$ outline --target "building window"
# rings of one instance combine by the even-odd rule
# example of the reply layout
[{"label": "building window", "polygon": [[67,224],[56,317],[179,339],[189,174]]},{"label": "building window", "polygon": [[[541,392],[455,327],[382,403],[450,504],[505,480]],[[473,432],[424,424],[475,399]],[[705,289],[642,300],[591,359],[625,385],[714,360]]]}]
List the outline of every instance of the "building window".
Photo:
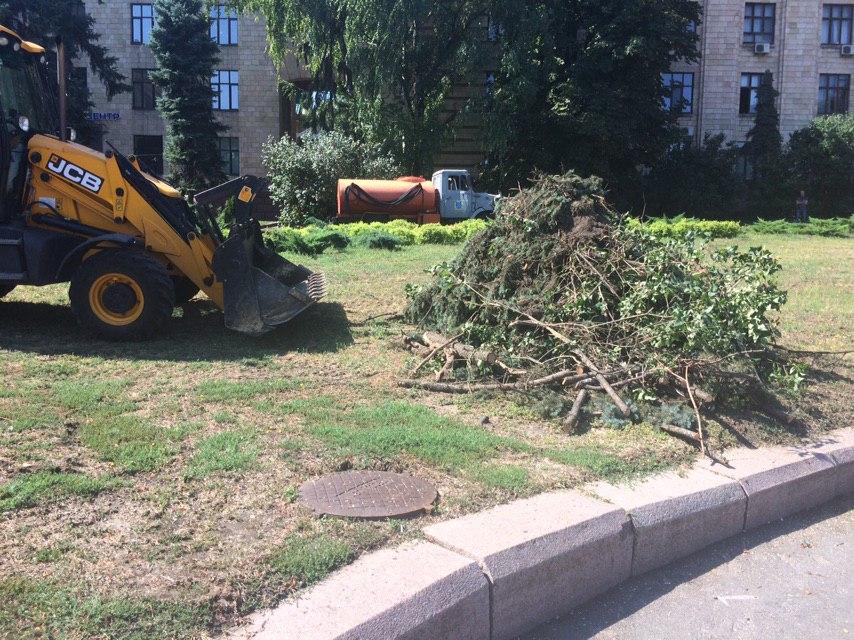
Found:
[{"label": "building window", "polygon": [[155,109],[156,99],[159,95],[159,91],[150,78],[151,69],[135,69],[132,69],[132,106],[133,110],[151,110]]},{"label": "building window", "polygon": [[229,176],[240,176],[240,170],[239,137],[220,137],[218,140],[221,165],[223,172]]},{"label": "building window", "polygon": [[134,135],[133,142],[134,154],[144,169],[153,173],[158,176],[163,174],[164,165],[163,162],[163,137],[158,135]]},{"label": "building window", "polygon": [[149,44],[151,34],[154,24],[154,10],[152,4],[137,4],[135,3],[131,5],[131,42],[134,44]]},{"label": "building window", "polygon": [[763,73],[741,73],[741,80],[739,113],[744,114],[755,114],[757,109],[758,101],[758,90],[762,83]]},{"label": "building window", "polygon": [[666,110],[684,114],[691,114],[693,111],[693,89],[694,73],[664,73],[662,76],[663,85],[665,89],[664,106]]},{"label": "building window", "polygon": [[842,114],[848,113],[849,108],[850,86],[850,80],[851,76],[847,74],[821,74],[820,79],[818,100],[819,104],[818,111],[819,115]]},{"label": "building window", "polygon": [[238,44],[238,23],[237,12],[222,4],[211,6],[210,15],[210,34],[213,41],[222,46],[233,46]]},{"label": "building window", "polygon": [[743,42],[746,44],[757,44],[761,43],[774,44],[776,5],[772,3],[746,3],[745,8]]},{"label": "building window", "polygon": [[[739,153],[736,159],[736,174],[746,181],[752,181],[754,177],[754,166],[752,160],[743,153]],[[742,147],[745,143],[741,143],[737,146]]]},{"label": "building window", "polygon": [[238,71],[228,70],[220,70],[214,72],[212,79],[213,101],[213,109],[222,111],[239,110],[239,75]]},{"label": "building window", "polygon": [[822,36],[821,43],[827,45],[848,45],[852,44],[852,24],[854,21],[854,5],[830,4],[823,5],[822,24]]}]

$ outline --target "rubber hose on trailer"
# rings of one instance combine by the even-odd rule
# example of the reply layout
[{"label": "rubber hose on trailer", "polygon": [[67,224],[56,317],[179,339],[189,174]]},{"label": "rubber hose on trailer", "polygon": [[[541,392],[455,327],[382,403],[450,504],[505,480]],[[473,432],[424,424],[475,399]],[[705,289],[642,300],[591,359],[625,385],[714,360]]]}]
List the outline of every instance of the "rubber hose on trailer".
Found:
[{"label": "rubber hose on trailer", "polygon": [[345,213],[350,214],[350,194],[352,193],[356,199],[382,209],[389,209],[397,207],[410,201],[423,194],[424,190],[422,186],[418,184],[404,194],[394,200],[386,201],[376,198],[367,192],[356,183],[353,183],[345,189],[344,196],[344,205]]}]

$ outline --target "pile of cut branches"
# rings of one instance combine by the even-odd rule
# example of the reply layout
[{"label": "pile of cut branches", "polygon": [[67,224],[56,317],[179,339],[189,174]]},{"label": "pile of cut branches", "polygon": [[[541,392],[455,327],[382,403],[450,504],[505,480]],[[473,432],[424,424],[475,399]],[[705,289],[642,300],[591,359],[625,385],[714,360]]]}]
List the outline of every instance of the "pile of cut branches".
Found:
[{"label": "pile of cut branches", "polygon": [[[416,370],[402,385],[447,392],[479,390],[516,390],[547,386],[566,394],[572,404],[565,423],[573,429],[592,390],[605,392],[626,417],[633,411],[629,398],[657,398],[672,394],[683,398],[697,413],[697,431],[691,437],[704,449],[700,407],[720,400],[735,386],[763,385],[759,371],[770,354],[777,331],[770,314],[783,306],[786,296],[773,282],[779,266],[770,253],[756,247],[742,252],[732,247],[710,253],[699,238],[659,238],[624,225],[607,204],[600,180],[570,174],[538,177],[531,186],[503,202],[495,222],[468,242],[454,262],[436,266],[431,284],[410,290],[406,319],[429,331],[409,339],[409,347],[423,358]],[[434,359],[441,363],[437,381],[416,377]],[[760,391],[755,394],[767,405],[774,404]]]}]

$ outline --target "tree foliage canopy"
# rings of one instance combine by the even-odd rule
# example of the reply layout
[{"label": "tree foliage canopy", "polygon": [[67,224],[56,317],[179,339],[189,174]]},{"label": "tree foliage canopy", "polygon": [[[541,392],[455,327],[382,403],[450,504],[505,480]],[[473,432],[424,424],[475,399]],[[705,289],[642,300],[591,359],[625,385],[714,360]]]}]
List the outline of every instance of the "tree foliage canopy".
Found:
[{"label": "tree foliage canopy", "polygon": [[512,185],[532,167],[552,173],[564,167],[602,176],[609,185],[627,185],[637,181],[637,165],[652,165],[676,138],[675,115],[663,109],[664,89],[661,76],[675,60],[695,61],[697,37],[691,26],[700,20],[700,5],[692,0],[506,0],[497,4],[494,17],[502,27],[498,43],[500,50],[495,86],[484,108],[487,125],[486,149],[495,182],[503,186]]},{"label": "tree foliage canopy", "polygon": [[93,108],[87,85],[83,83],[81,78],[74,76],[72,61],[82,56],[88,57],[89,67],[106,89],[108,99],[131,88],[125,83],[125,77],[118,70],[117,61],[100,42],[100,34],[96,33],[94,19],[85,12],[82,0],[0,0],[0,22],[14,30],[25,39],[36,42],[48,49],[52,47],[56,38],[61,37],[65,46],[66,58],[69,124],[81,134],[81,140],[91,139],[101,130],[98,125],[86,119],[85,114]]},{"label": "tree foliage canopy", "polygon": [[[553,171],[572,166],[583,173],[598,173],[612,182],[634,176],[636,165],[652,163],[674,138],[674,116],[662,108],[664,92],[660,74],[676,59],[694,60],[697,38],[690,26],[700,19],[700,7],[694,0],[239,0],[240,8],[260,11],[266,17],[272,54],[281,62],[291,52],[309,68],[314,89],[330,99],[310,101],[320,126],[342,128],[392,151],[407,170],[416,174],[431,166],[433,157],[452,129],[452,114],[477,105],[485,120],[481,132],[494,184],[513,187],[535,169]],[[474,101],[450,101],[455,85],[465,87]],[[489,73],[495,78],[495,85],[483,86]]]},{"label": "tree foliage canopy", "polygon": [[[279,63],[292,53],[309,69],[313,84],[308,106],[314,111],[315,125],[325,128],[342,128],[393,153],[409,173],[420,173],[430,168],[433,156],[450,130],[451,121],[442,111],[454,83],[465,79],[476,59],[490,0],[240,0],[240,7],[261,12],[267,21],[271,53]],[[328,99],[317,100],[318,93]]]},{"label": "tree foliage canopy", "polygon": [[790,173],[789,179],[794,192],[805,190],[811,200],[810,214],[825,217],[851,215],[854,210],[854,115],[833,115],[816,119],[807,127],[794,133],[788,145],[787,162]]},{"label": "tree foliage canopy", "polygon": [[747,133],[747,141],[743,148],[743,153],[757,165],[757,169],[761,169],[778,162],[782,149],[782,138],[779,127],[780,123],[779,113],[776,106],[776,100],[780,93],[773,88],[773,77],[770,71],[766,71],[757,92],[756,116],[753,128]]},{"label": "tree foliage canopy", "polygon": [[212,106],[213,94],[211,79],[218,57],[218,46],[210,38],[209,19],[202,0],[155,0],[154,5],[158,20],[151,34],[151,47],[159,68],[151,74],[152,80],[162,90],[156,106],[168,124],[168,130],[165,157],[170,167],[170,179],[186,192],[195,192],[214,185],[223,179],[218,147],[218,136],[225,128],[214,119]]}]

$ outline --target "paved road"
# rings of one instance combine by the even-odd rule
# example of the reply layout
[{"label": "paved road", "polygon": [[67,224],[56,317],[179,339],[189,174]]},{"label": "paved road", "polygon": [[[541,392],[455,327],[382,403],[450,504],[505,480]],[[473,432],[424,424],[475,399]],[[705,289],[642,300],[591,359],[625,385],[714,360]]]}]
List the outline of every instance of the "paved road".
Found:
[{"label": "paved road", "polygon": [[561,620],[548,624],[525,636],[521,640],[576,640],[594,638],[601,640],[683,640],[692,639],[761,640],[774,639],[817,640],[854,639],[854,496],[748,533],[719,544],[673,565],[627,582]]}]

